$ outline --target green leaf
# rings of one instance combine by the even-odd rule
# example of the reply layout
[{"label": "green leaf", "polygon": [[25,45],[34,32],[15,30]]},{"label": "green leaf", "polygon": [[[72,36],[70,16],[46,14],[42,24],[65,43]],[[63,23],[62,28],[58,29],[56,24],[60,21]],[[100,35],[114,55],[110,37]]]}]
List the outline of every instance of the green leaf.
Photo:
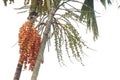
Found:
[{"label": "green leaf", "polygon": [[109,3],[107,4],[112,4],[111,0],[106,0],[108,1],[104,0],[100,0],[104,7],[106,8],[106,4]]},{"label": "green leaf", "polygon": [[102,4],[106,7],[106,0],[100,0]]},{"label": "green leaf", "polygon": [[[3,0],[5,6],[7,6],[7,4],[8,0]],[[14,1],[14,0],[9,0],[10,4],[15,2]]]},{"label": "green leaf", "polygon": [[95,41],[97,39],[99,34],[98,33],[98,28],[95,14],[94,7],[94,0],[85,0],[85,1],[82,7],[81,11],[80,20],[84,23],[86,23],[88,29],[93,31],[93,35],[95,35],[93,37]]},{"label": "green leaf", "polygon": [[107,0],[107,2],[108,4],[112,4],[111,0]]},{"label": "green leaf", "polygon": [[3,0],[5,6],[7,6],[7,1],[9,0]]},{"label": "green leaf", "polygon": [[14,0],[10,0],[10,4],[15,2],[14,1]]}]

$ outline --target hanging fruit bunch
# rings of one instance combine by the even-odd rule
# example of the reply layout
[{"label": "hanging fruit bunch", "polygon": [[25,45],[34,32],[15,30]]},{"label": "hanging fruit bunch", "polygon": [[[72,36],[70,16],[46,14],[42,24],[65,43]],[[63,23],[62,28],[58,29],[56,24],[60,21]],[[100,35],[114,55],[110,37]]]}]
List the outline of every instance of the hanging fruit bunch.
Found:
[{"label": "hanging fruit bunch", "polygon": [[27,19],[29,20],[25,22],[20,29],[19,34],[19,43],[18,41],[20,48],[20,55],[19,64],[24,65],[24,69],[28,68],[27,67],[27,64],[29,64],[29,70],[33,71],[36,61],[40,46],[41,46],[41,36],[36,29],[30,19]]}]

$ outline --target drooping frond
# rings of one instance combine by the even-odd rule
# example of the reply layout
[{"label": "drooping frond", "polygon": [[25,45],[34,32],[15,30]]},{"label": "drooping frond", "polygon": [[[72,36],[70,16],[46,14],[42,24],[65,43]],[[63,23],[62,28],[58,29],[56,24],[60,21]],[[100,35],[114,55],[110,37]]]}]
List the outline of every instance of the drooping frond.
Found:
[{"label": "drooping frond", "polygon": [[[70,60],[71,58],[70,54],[71,55],[72,55],[72,58],[73,56],[76,60],[81,61],[82,61],[82,57],[81,59],[82,55],[81,54],[83,53],[82,49],[83,47],[87,47],[79,34],[79,33],[72,23],[68,19],[64,17],[65,18],[62,18],[65,23],[61,23],[59,19],[54,18],[53,27],[53,33],[55,42],[55,46],[57,54],[58,60],[60,63],[64,63],[63,54],[62,48],[64,47],[64,49],[66,49],[67,54],[69,58]],[[71,54],[69,53],[73,53]]]},{"label": "drooping frond", "polygon": [[88,29],[93,31],[94,36],[94,40],[96,40],[97,39],[99,34],[98,33],[98,28],[95,14],[94,7],[94,0],[85,0],[81,10],[81,14],[80,19],[81,21],[86,23]]},{"label": "drooping frond", "polygon": [[104,7],[106,7],[107,2],[109,4],[113,3],[110,1],[112,0],[100,0]]}]

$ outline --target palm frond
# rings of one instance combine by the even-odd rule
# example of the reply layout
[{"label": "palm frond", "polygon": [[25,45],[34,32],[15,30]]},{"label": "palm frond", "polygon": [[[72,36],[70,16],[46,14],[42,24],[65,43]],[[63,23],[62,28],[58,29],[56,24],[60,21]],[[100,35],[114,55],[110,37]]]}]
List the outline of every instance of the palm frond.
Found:
[{"label": "palm frond", "polygon": [[107,3],[109,4],[112,4],[111,0],[100,0],[100,1],[103,5],[105,8]]},{"label": "palm frond", "polygon": [[81,54],[83,53],[82,48],[83,46],[88,48],[85,44],[80,35],[79,34],[79,33],[72,23],[70,19],[68,17],[60,15],[63,17],[59,18],[54,18],[53,23],[53,33],[55,42],[55,46],[57,54],[58,60],[59,63],[63,63],[64,65],[63,53],[62,48],[64,47],[66,50],[66,52],[70,60],[71,60],[71,57],[75,57],[74,58],[82,63],[82,57],[81,59],[82,55]]},{"label": "palm frond", "polygon": [[94,0],[85,0],[85,1],[82,7],[81,12],[80,19],[81,21],[86,23],[87,25],[87,27],[88,29],[93,31],[94,36],[94,40],[96,40],[97,39],[99,34],[98,33],[98,28],[95,14],[94,7]]}]

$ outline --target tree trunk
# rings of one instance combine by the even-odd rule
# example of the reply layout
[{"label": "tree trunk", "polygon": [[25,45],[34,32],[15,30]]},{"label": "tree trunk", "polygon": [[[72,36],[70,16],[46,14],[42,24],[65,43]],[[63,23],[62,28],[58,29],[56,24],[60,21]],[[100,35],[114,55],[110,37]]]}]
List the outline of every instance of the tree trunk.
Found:
[{"label": "tree trunk", "polygon": [[12,80],[19,80],[21,74],[23,63],[20,64],[18,60],[18,62],[16,70],[14,77],[14,79]]},{"label": "tree trunk", "polygon": [[49,14],[48,15],[48,19],[46,23],[46,27],[44,33],[43,32],[43,37],[41,45],[37,58],[36,62],[35,67],[32,74],[31,80],[37,80],[37,78],[39,71],[40,65],[42,61],[43,56],[45,47],[46,45],[47,39],[48,41],[48,36],[50,29],[51,23],[54,15],[56,11],[54,8],[51,8]]}]

